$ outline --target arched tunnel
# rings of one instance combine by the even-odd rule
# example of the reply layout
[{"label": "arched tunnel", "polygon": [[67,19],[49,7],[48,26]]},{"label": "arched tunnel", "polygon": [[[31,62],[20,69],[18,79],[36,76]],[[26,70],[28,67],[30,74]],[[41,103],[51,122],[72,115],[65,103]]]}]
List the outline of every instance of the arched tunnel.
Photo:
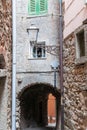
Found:
[{"label": "arched tunnel", "polygon": [[[48,127],[48,115],[49,117],[48,112],[49,114],[48,109],[48,100],[49,94],[51,94],[55,97],[56,101],[55,99],[57,105],[56,106],[54,111],[56,111],[56,123],[57,125],[58,119],[58,112],[57,108],[58,109],[60,105],[60,93],[56,90],[58,89],[54,89],[53,86],[49,85],[50,84],[37,83],[35,84],[33,84],[28,86],[24,88],[19,95],[20,104],[21,112],[20,123],[21,121],[21,130],[25,130],[25,128],[37,128],[41,127],[43,128]],[[52,109],[52,105],[51,108],[49,109]],[[55,127],[56,130],[56,125]]]}]

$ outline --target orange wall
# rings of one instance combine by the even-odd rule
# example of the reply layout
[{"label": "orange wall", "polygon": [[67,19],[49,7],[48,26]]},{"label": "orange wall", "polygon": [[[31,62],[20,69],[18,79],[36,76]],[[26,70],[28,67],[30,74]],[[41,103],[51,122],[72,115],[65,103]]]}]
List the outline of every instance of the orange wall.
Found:
[{"label": "orange wall", "polygon": [[[51,94],[50,93],[48,100],[48,117],[56,117],[56,102],[55,97]],[[50,119],[53,123],[53,118],[52,120],[51,118],[47,121],[50,122]]]}]

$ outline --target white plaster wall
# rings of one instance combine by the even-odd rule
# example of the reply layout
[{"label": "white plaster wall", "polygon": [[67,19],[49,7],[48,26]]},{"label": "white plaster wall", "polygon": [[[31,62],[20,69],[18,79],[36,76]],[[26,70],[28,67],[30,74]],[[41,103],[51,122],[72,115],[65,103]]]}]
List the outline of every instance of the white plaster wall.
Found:
[{"label": "white plaster wall", "polygon": [[[28,84],[35,82],[51,83],[53,86],[54,82],[54,79],[53,81],[54,76],[53,73],[49,75],[49,71],[52,71],[50,65],[54,60],[59,61],[59,53],[58,51],[57,56],[52,55],[48,53],[46,53],[46,58],[42,59],[30,59],[29,54],[29,36],[27,32],[27,28],[28,28],[33,24],[37,27],[39,28],[38,41],[38,42],[42,42],[45,41],[45,44],[48,45],[58,45],[59,47],[59,14],[58,0],[48,0],[48,12],[46,15],[34,17],[30,17],[28,14],[28,0],[25,3],[25,0],[17,0],[17,14],[16,12],[17,18],[17,54],[16,52],[17,60],[17,79],[20,79],[22,76],[22,80],[23,80],[21,84],[22,85],[21,87],[23,87]],[[46,72],[46,75],[43,76],[42,72]],[[37,74],[35,74],[31,72],[35,72]],[[58,83],[58,81],[57,82],[57,86],[59,86]],[[60,79],[56,79],[58,80]],[[20,87],[18,88],[20,89]]]}]

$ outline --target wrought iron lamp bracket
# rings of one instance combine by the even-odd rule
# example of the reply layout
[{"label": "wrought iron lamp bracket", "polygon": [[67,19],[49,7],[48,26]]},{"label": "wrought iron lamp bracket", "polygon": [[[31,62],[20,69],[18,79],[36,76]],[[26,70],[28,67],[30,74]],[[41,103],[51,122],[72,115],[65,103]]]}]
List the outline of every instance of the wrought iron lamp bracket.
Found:
[{"label": "wrought iron lamp bracket", "polygon": [[44,45],[46,46],[38,44],[36,41],[30,41],[31,45],[37,47],[39,47],[45,50],[46,52],[52,54],[50,55],[58,56],[59,48],[59,46],[55,45]]}]

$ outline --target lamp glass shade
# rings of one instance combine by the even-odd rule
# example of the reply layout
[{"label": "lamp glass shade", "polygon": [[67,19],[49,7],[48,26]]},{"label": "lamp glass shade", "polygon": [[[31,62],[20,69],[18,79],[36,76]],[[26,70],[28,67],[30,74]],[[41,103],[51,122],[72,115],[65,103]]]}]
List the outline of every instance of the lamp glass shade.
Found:
[{"label": "lamp glass shade", "polygon": [[36,30],[29,30],[29,40],[32,41],[37,41],[37,35],[38,31]]}]

